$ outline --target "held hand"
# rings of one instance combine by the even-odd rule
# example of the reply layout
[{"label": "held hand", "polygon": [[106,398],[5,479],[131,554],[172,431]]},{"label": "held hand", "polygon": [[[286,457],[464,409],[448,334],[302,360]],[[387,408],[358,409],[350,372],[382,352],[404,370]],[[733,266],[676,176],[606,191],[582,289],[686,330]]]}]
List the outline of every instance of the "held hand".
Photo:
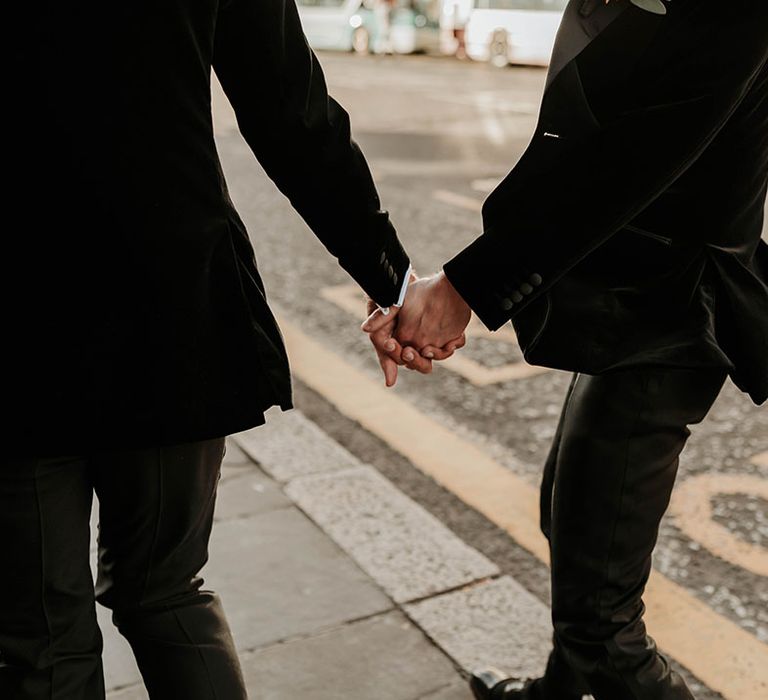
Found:
[{"label": "held hand", "polygon": [[[442,273],[433,277],[421,280],[414,278],[409,287],[403,309],[392,308],[387,316],[373,302],[369,302],[369,317],[363,325],[363,330],[369,334],[384,372],[387,386],[392,386],[396,381],[398,364],[423,373],[432,372],[432,359],[445,360],[465,344],[464,331],[471,315],[469,308]],[[427,313],[435,315],[433,319],[425,319]]]},{"label": "held hand", "polygon": [[446,359],[465,343],[464,333],[471,317],[470,308],[456,290],[442,271],[433,277],[416,280],[410,287],[405,304],[399,315],[394,337],[403,347],[408,346],[415,348],[427,359]]},{"label": "held hand", "polygon": [[397,380],[398,366],[406,365],[409,369],[413,369],[426,374],[432,372],[432,364],[430,360],[424,358],[411,348],[403,348],[393,336],[396,327],[399,308],[392,306],[388,315],[383,314],[374,301],[368,300],[367,309],[369,316],[363,327],[372,322],[377,329],[368,334],[376,353],[385,378],[385,383],[388,388],[394,386]]}]

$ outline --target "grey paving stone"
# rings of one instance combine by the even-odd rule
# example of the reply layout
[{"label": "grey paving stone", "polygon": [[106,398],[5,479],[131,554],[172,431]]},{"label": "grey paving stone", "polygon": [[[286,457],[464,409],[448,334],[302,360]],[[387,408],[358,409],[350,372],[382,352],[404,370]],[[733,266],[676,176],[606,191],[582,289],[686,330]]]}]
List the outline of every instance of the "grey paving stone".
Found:
[{"label": "grey paving stone", "polygon": [[406,612],[433,640],[463,668],[469,672],[480,667],[495,666],[509,673],[510,677],[522,679],[537,677],[543,672],[551,645],[551,623],[548,608],[510,577],[504,577],[405,606]]},{"label": "grey paving stone", "polygon": [[397,602],[414,600],[454,588],[498,573],[497,565],[467,545],[427,511],[406,496],[372,467],[363,467],[294,479],[286,486],[286,493],[346,551]]},{"label": "grey paving stone", "polygon": [[281,482],[285,482],[297,476],[320,472],[332,471],[358,465],[359,461],[346,450],[331,439],[298,411],[281,412],[274,409],[268,412],[267,424],[236,435],[233,438],[243,451],[254,460],[271,476]]},{"label": "grey paving stone", "polygon": [[239,446],[234,438],[230,436],[226,438],[226,446],[225,455],[223,461],[224,466],[234,467],[238,466],[245,467],[252,467],[254,462],[245,454]]},{"label": "grey paving stone", "polygon": [[262,473],[255,464],[239,447],[232,437],[228,437],[226,443],[226,451],[221,470],[221,479],[220,483],[224,483],[234,478],[251,473]]},{"label": "grey paving stone", "polygon": [[214,529],[211,547],[211,559],[204,573],[206,584],[221,594],[239,649],[250,649],[294,636],[313,633],[322,628],[371,615],[392,608],[392,603],[358,567],[296,508],[277,510],[253,517],[220,522]]},{"label": "grey paving stone", "polygon": [[315,700],[417,700],[458,679],[458,674],[450,661],[427,640],[422,633],[397,611],[340,627],[318,635],[268,647],[246,656],[243,661],[246,679],[252,698],[260,700],[295,700],[300,697]]},{"label": "grey paving stone", "polygon": [[222,464],[220,483],[254,472],[258,472],[260,471],[253,462],[249,462],[249,464]]},{"label": "grey paving stone", "polygon": [[218,489],[215,517],[218,520],[223,520],[254,515],[292,506],[292,502],[285,496],[277,484],[255,468],[226,481],[222,481]]}]

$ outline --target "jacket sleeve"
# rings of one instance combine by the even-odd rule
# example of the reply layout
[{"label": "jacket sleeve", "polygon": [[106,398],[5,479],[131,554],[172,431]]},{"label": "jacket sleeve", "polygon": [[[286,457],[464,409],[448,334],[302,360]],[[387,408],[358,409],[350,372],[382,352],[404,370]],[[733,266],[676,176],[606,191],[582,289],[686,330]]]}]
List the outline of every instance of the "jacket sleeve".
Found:
[{"label": "jacket sleeve", "polygon": [[[652,15],[632,6],[555,78],[544,97],[539,123],[530,146],[516,167],[490,196],[483,208],[484,233],[444,266],[447,276],[489,329],[497,329],[545,293],[575,265],[631,221],[674,182],[703,153],[746,96],[768,61],[768,3],[743,0],[726,4],[713,0],[671,0],[667,17]],[[568,116],[589,114],[588,123]]]},{"label": "jacket sleeve", "polygon": [[364,156],[351,138],[349,117],[343,108],[329,96],[322,70],[305,39],[294,0],[223,0],[218,13],[212,65],[236,113],[239,129],[263,168],[339,263],[379,305],[388,306],[396,301],[410,262],[385,211],[381,209],[377,191]]}]

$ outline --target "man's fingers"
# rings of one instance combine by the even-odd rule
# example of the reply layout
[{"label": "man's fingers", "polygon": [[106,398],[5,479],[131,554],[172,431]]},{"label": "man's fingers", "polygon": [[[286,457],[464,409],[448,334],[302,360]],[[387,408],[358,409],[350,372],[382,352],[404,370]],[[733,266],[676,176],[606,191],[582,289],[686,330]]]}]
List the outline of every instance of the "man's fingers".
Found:
[{"label": "man's fingers", "polygon": [[448,345],[444,348],[437,348],[433,346],[427,346],[421,350],[421,356],[430,360],[443,361],[454,355],[454,349],[448,349]]},{"label": "man's fingers", "polygon": [[370,335],[370,339],[378,354],[387,356],[400,365],[405,364],[401,358],[402,348],[398,341],[393,338],[391,334],[392,328],[388,327],[384,327],[379,331]]},{"label": "man's fingers", "polygon": [[398,372],[398,366],[392,359],[385,355],[379,355],[379,359],[380,365],[384,374],[385,384],[387,387],[391,387],[396,384]]},{"label": "man's fingers", "polygon": [[456,350],[460,349],[465,346],[466,342],[466,334],[462,333],[460,337],[454,340],[449,342],[447,347],[455,351]]},{"label": "man's fingers", "polygon": [[385,314],[383,310],[379,308],[373,311],[362,325],[362,330],[367,333],[374,333],[380,330],[393,321],[400,309],[397,307],[389,307],[389,313]]},{"label": "man's fingers", "polygon": [[462,348],[466,343],[466,337],[463,333],[460,337],[448,342],[446,345],[440,348],[430,345],[423,348],[421,352],[422,357],[432,360],[442,361],[452,356],[456,350]]},{"label": "man's fingers", "polygon": [[424,358],[412,347],[405,347],[402,352],[402,359],[408,368],[424,374],[428,374],[432,372],[432,364],[431,360]]}]

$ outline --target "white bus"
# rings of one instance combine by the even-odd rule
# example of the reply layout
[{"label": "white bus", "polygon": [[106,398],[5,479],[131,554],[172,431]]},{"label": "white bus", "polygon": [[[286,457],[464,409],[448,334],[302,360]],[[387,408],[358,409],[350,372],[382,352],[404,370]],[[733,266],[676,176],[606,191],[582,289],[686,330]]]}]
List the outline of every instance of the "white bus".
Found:
[{"label": "white bus", "polygon": [[500,67],[512,64],[535,65],[548,65],[553,45],[568,0],[475,0],[467,22],[465,36],[467,55],[475,60],[488,61]]}]

